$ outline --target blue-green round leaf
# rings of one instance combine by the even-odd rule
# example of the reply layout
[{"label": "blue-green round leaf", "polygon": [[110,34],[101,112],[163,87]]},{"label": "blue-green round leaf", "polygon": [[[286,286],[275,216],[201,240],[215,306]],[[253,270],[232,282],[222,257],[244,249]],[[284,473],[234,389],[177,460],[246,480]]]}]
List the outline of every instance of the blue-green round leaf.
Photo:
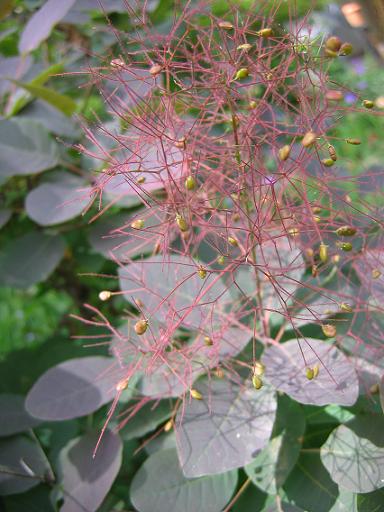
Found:
[{"label": "blue-green round leaf", "polygon": [[[353,405],[357,399],[359,390],[357,374],[354,367],[340,350],[328,342],[310,338],[291,340],[291,341],[267,348],[263,355],[262,360],[266,367],[265,374],[265,379],[277,389],[286,393],[292,398],[301,403],[317,405],[326,405],[332,403],[342,405]],[[319,375],[311,381],[306,378],[306,366],[313,367],[319,364]]]},{"label": "blue-green round leaf", "polygon": [[237,471],[232,471],[218,475],[212,475],[198,478],[188,479],[184,476],[178,461],[176,450],[171,448],[157,452],[150,456],[143,465],[133,479],[130,492],[130,498],[136,509],[140,512],[164,512],[168,511],[193,512],[221,512],[230,499],[236,487],[237,481]]},{"label": "blue-green round leaf", "polygon": [[368,440],[357,436],[354,432],[344,425],[341,425],[331,433],[326,442],[321,448],[321,459],[333,480],[342,487],[356,493],[366,493],[384,487],[384,449],[375,445]]},{"label": "blue-green round leaf", "polygon": [[58,462],[59,470],[59,481],[63,491],[64,504],[60,510],[62,512],[95,512],[101,504],[111,487],[120,469],[122,457],[122,444],[118,435],[106,429],[94,458],[93,455],[100,433],[96,431],[90,432],[81,437],[71,440],[68,444],[60,453]]},{"label": "blue-green round leaf", "polygon": [[18,288],[27,288],[46,279],[54,270],[64,255],[65,245],[63,238],[59,236],[52,236],[37,232],[31,232],[13,240],[1,249],[0,254],[0,285]]},{"label": "blue-green round leaf", "polygon": [[28,412],[36,418],[53,421],[65,420],[83,416],[93,412],[113,399],[116,385],[119,381],[119,376],[114,368],[114,359],[100,356],[91,356],[75,359],[71,359],[51,368],[40,377],[35,383],[27,396],[25,405]]}]

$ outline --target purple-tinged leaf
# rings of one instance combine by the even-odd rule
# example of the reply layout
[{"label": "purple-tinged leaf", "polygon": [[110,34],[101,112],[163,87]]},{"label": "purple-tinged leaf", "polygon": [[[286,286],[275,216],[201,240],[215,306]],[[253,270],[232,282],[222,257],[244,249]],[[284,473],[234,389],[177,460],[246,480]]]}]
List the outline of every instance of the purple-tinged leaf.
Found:
[{"label": "purple-tinged leaf", "polygon": [[46,130],[42,128],[40,123],[30,120],[3,120],[0,121],[0,176],[26,175],[38,173],[56,166],[58,162],[58,149],[57,145]]},{"label": "purple-tinged leaf", "polygon": [[122,445],[119,436],[106,429],[94,458],[93,454],[100,432],[90,432],[81,437],[71,440],[68,444],[60,453],[58,462],[59,470],[59,481],[62,487],[64,502],[60,512],[95,512],[101,504],[111,487],[120,469],[122,457]]},{"label": "purple-tinged leaf", "polygon": [[54,270],[64,255],[65,245],[63,238],[59,236],[51,236],[38,231],[28,233],[11,241],[0,251],[0,284],[17,288],[27,288],[38,282],[45,280]]},{"label": "purple-tinged leaf", "polygon": [[130,495],[132,503],[139,512],[159,512],[168,511],[199,512],[221,512],[230,499],[236,488],[237,482],[237,471],[232,471],[217,475],[211,475],[199,478],[187,479],[181,470],[176,451],[172,449],[162,450],[155,453],[148,458],[136,474],[131,484]]},{"label": "purple-tinged leaf", "polygon": [[366,493],[384,487],[384,449],[375,445],[368,440],[358,436],[351,430],[344,425],[341,425],[332,432],[325,443],[321,448],[321,460],[333,480],[342,487],[356,493]]},{"label": "purple-tinged leaf", "polygon": [[9,78],[21,78],[28,70],[32,64],[32,60],[30,56],[24,59],[24,58],[18,56],[16,57],[12,57],[6,58],[2,57],[0,61],[0,96],[1,96],[8,92],[12,88],[12,84]]},{"label": "purple-tinged leaf", "polygon": [[5,439],[0,441],[0,495],[14,494],[23,492],[37,485],[48,477],[52,477],[49,464],[41,448],[37,443],[30,439],[21,435]]},{"label": "purple-tinged leaf", "polygon": [[194,387],[204,396],[202,400],[191,399],[179,413],[176,419],[176,432],[178,452],[184,475],[188,478],[212,474],[220,473],[249,464],[258,452],[266,446],[271,434],[277,406],[275,394],[268,384],[258,391],[254,389],[250,381],[246,381],[245,385],[239,385],[229,381],[215,379],[210,383],[206,380],[199,383]]},{"label": "purple-tinged leaf", "polygon": [[[342,405],[353,405],[358,398],[358,381],[356,372],[353,366],[342,352],[334,346],[326,342],[310,338],[304,339],[292,340],[282,344],[272,346],[266,349],[262,357],[262,361],[266,367],[265,378],[275,388],[286,393],[292,398],[301,403],[317,405],[326,405],[332,403]],[[306,368],[315,366],[319,364],[319,375],[315,378],[309,381],[306,376]]]},{"label": "purple-tinged leaf", "polygon": [[25,201],[25,208],[27,213],[30,218],[40,225],[45,226],[49,226],[62,223],[72,219],[80,214],[90,201],[91,188],[83,180],[68,173],[63,172],[57,174],[47,182],[41,184],[29,192]]},{"label": "purple-tinged leaf", "polygon": [[12,214],[12,210],[11,210],[7,208],[4,208],[0,209],[0,228],[1,228],[7,223],[10,218]]},{"label": "purple-tinged leaf", "polygon": [[23,396],[14,394],[0,394],[0,437],[7,436],[22,432],[34,427],[40,423],[40,421],[29,415],[25,409],[24,402],[25,400]]},{"label": "purple-tinged leaf", "polygon": [[75,4],[76,0],[47,0],[44,4],[28,21],[21,35],[19,43],[19,51],[21,54],[30,52],[38,47],[40,43],[46,39],[50,34],[53,28],[67,13],[71,7]]},{"label": "purple-tinged leaf", "polygon": [[17,118],[23,120],[23,119],[32,120],[43,125],[46,130],[58,135],[69,137],[73,140],[80,136],[80,131],[74,122],[62,113],[45,102],[40,100],[35,100],[27,105],[18,115]]},{"label": "purple-tinged leaf", "polygon": [[119,371],[116,371],[115,362],[112,358],[97,356],[90,356],[66,361],[49,369],[35,383],[27,396],[25,405],[28,412],[36,418],[53,421],[65,420],[83,416],[91,413],[114,398],[115,388],[119,380]]},{"label": "purple-tinged leaf", "polygon": [[255,485],[268,494],[276,494],[285,481],[295,464],[299,455],[301,447],[300,439],[305,430],[305,419],[304,414],[301,408],[298,404],[284,396],[279,398],[278,403],[277,415],[271,440],[265,448],[257,454],[253,461],[244,468],[247,474]]},{"label": "purple-tinged leaf", "polygon": [[359,395],[366,395],[373,391],[371,390],[376,388],[377,393],[377,388],[380,384],[381,379],[384,375],[384,361],[377,359],[375,363],[371,363],[362,358],[356,358],[351,358],[351,362],[354,363],[355,368],[358,376],[359,382]]},{"label": "purple-tinged leaf", "polygon": [[203,281],[197,273],[198,267],[191,259],[180,256],[170,256],[165,259],[163,255],[157,255],[140,262],[135,262],[119,269],[120,287],[128,301],[140,299],[144,306],[144,311],[154,317],[164,321],[168,319],[179,320],[190,327],[200,328],[206,323],[210,323],[212,313],[219,315],[220,305],[225,299],[230,300],[225,283],[215,274],[209,274]]}]

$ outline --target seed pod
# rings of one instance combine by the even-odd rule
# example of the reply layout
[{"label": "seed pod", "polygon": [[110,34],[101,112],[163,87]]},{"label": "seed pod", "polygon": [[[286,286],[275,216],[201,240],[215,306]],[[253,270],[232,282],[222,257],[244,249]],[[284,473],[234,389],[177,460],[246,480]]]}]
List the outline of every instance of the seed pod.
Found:
[{"label": "seed pod", "polygon": [[176,141],[174,145],[178,148],[181,149],[186,149],[186,138],[184,137],[182,137]]},{"label": "seed pod", "polygon": [[357,230],[355,227],[346,225],[340,227],[336,230],[336,234],[339,236],[353,236],[356,234]]},{"label": "seed pod", "polygon": [[335,160],[334,160],[331,158],[324,158],[326,159],[322,159],[322,161],[323,165],[327,167],[331,167],[335,164]]},{"label": "seed pod", "polygon": [[258,104],[258,102],[254,100],[251,100],[249,103],[249,108],[252,110],[256,108]]},{"label": "seed pod", "polygon": [[191,397],[197,400],[202,400],[203,398],[202,394],[198,391],[195,389],[190,389],[190,393]]},{"label": "seed pod", "polygon": [[346,141],[348,144],[353,145],[359,145],[361,144],[361,140],[356,138],[347,138]]},{"label": "seed pod", "polygon": [[236,247],[238,246],[238,241],[233,237],[228,237],[228,242],[231,246]]},{"label": "seed pod", "polygon": [[257,390],[261,389],[263,385],[263,381],[262,380],[259,376],[255,375],[252,376],[252,381],[253,387]]},{"label": "seed pod", "polygon": [[308,380],[312,380],[314,376],[314,372],[312,368],[308,367],[307,366],[305,373],[306,373],[306,377]]},{"label": "seed pod", "polygon": [[337,332],[336,329],[336,327],[330,324],[323,324],[322,326],[322,330],[325,336],[331,338],[335,336]]},{"label": "seed pod", "polygon": [[196,182],[193,176],[192,177],[191,175],[187,177],[185,181],[185,188],[190,191],[194,190],[196,187]]},{"label": "seed pod", "polygon": [[208,336],[204,336],[204,344],[207,346],[211,346],[213,345],[213,341],[211,337]]},{"label": "seed pod", "polygon": [[112,295],[113,294],[109,291],[104,290],[99,293],[99,298],[101,301],[105,301],[109,300]]},{"label": "seed pod", "polygon": [[217,368],[215,371],[215,373],[216,377],[220,379],[224,378],[224,372],[221,368]]},{"label": "seed pod", "polygon": [[347,43],[343,43],[339,51],[339,55],[343,56],[347,56],[351,54],[353,51],[353,47],[351,43],[345,42]]},{"label": "seed pod", "polygon": [[227,21],[221,21],[223,22],[219,22],[218,25],[219,27],[225,30],[230,30],[234,28],[233,24],[231,22]]},{"label": "seed pod", "polygon": [[316,265],[312,265],[311,272],[311,273],[313,277],[317,277],[318,273],[318,266]]},{"label": "seed pod", "polygon": [[268,27],[267,28],[261,29],[261,30],[257,32],[257,35],[261,37],[266,38],[273,36],[273,32],[272,28]]},{"label": "seed pod", "polygon": [[348,252],[352,250],[353,249],[353,245],[349,242],[338,242],[337,245],[340,249],[346,252]]},{"label": "seed pod", "polygon": [[380,390],[380,387],[378,383],[373,384],[369,389],[369,392],[372,394],[378,394]]},{"label": "seed pod", "polygon": [[225,263],[225,257],[223,255],[219,255],[221,256],[218,256],[217,261],[218,264],[220,265],[224,265]]},{"label": "seed pod", "polygon": [[169,432],[173,427],[173,420],[171,419],[167,421],[164,426],[164,430],[165,432]]},{"label": "seed pod", "polygon": [[322,208],[320,207],[315,206],[315,207],[312,208],[312,212],[315,214],[318,214],[322,212]]},{"label": "seed pod", "polygon": [[252,48],[252,45],[248,43],[244,43],[246,44],[242,44],[237,47],[237,50],[243,50],[247,52],[248,51]]},{"label": "seed pod", "polygon": [[131,227],[134,229],[142,229],[144,227],[144,223],[145,224],[143,219],[136,219],[131,223]]},{"label": "seed pod", "polygon": [[184,232],[188,231],[188,225],[184,217],[179,214],[176,214],[176,222],[181,232]]},{"label": "seed pod", "polygon": [[288,229],[288,233],[291,237],[295,237],[299,235],[300,234],[300,230],[296,227],[293,227]]},{"label": "seed pod", "polygon": [[199,277],[202,279],[206,278],[207,272],[204,268],[205,267],[200,266],[197,272],[198,272]]},{"label": "seed pod", "polygon": [[129,378],[125,378],[127,379],[122,379],[121,382],[120,380],[116,386],[116,391],[122,391],[128,387],[129,382]]},{"label": "seed pod", "polygon": [[278,153],[281,161],[286,161],[290,155],[291,149],[290,145],[286,145],[281,148],[280,148]]},{"label": "seed pod", "polygon": [[314,222],[318,223],[321,222],[322,218],[320,216],[316,215],[314,215],[313,218]]},{"label": "seed pod", "polygon": [[381,271],[378,269],[373,269],[371,273],[372,279],[378,279],[381,275]]},{"label": "seed pod", "polygon": [[332,58],[337,58],[339,56],[338,52],[336,52],[330,49],[326,48],[324,49],[324,53],[327,57]]},{"label": "seed pod", "polygon": [[374,102],[370,100],[363,100],[362,105],[367,109],[372,109],[374,106]]},{"label": "seed pod", "polygon": [[112,68],[113,67],[117,68],[119,67],[123,67],[125,63],[124,62],[122,59],[118,58],[116,59],[111,60],[110,64]]},{"label": "seed pod", "polygon": [[249,72],[248,68],[240,68],[236,73],[234,80],[244,79],[245,78],[249,76]]},{"label": "seed pod", "polygon": [[138,184],[142,184],[145,183],[146,179],[144,176],[142,176],[138,178],[137,181]]},{"label": "seed pod", "polygon": [[162,66],[158,64],[154,64],[149,70],[149,72],[152,76],[156,76],[161,72],[163,68]]},{"label": "seed pod", "polygon": [[316,364],[313,368],[313,378],[316,378],[318,376],[320,367],[319,368],[319,364]]},{"label": "seed pod", "polygon": [[334,263],[338,263],[340,260],[340,256],[339,254],[335,254],[334,256],[333,254],[332,260]]},{"label": "seed pod", "polygon": [[265,365],[262,363],[258,361],[256,363],[255,361],[253,372],[254,375],[261,376],[264,374],[265,370]]},{"label": "seed pod", "polygon": [[328,261],[328,246],[325,244],[321,243],[319,247],[319,257],[322,262],[325,263]]},{"label": "seed pod", "polygon": [[313,145],[316,140],[317,137],[315,133],[311,131],[308,131],[304,136],[301,142],[303,146],[307,148]]},{"label": "seed pod", "polygon": [[314,252],[312,248],[307,248],[305,252],[306,256],[309,258],[313,258],[314,254]]},{"label": "seed pod", "polygon": [[137,321],[134,327],[134,329],[137,335],[141,335],[145,333],[147,329],[148,325],[148,321],[144,319],[140,319],[142,320]]},{"label": "seed pod", "polygon": [[343,91],[335,90],[330,90],[328,91],[327,91],[325,96],[327,100],[332,101],[339,101],[343,100],[344,96],[342,92]]},{"label": "seed pod", "polygon": [[353,309],[351,305],[343,302],[344,303],[341,303],[339,307],[340,307],[341,311],[351,313],[349,312],[353,312]]},{"label": "seed pod", "polygon": [[330,50],[337,52],[339,51],[342,45],[342,42],[339,37],[335,36],[332,36],[328,38],[325,43],[325,47]]}]

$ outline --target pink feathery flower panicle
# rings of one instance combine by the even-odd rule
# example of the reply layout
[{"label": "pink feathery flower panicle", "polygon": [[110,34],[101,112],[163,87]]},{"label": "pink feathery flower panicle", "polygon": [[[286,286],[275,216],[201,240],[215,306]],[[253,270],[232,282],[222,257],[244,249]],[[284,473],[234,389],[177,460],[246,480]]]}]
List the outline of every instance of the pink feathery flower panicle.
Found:
[{"label": "pink feathery flower panicle", "polygon": [[[307,38],[306,22],[291,22],[288,30],[273,21],[273,11],[254,10],[240,14],[234,7],[223,20],[213,16],[206,5],[186,4],[165,33],[157,33],[144,15],[135,35],[117,33],[122,52],[91,71],[93,83],[98,86],[113,121],[86,129],[90,144],[84,151],[98,161],[96,190],[101,211],[99,240],[108,256],[118,264],[120,292],[105,292],[104,299],[121,292],[132,307],[125,327],[104,326],[112,332],[111,353],[124,373],[123,384],[136,377],[137,402],[143,406],[147,398],[182,397],[180,411],[194,399],[206,399],[194,386],[198,376],[207,375],[208,389],[218,377],[234,385],[259,388],[265,384],[286,391],[293,374],[309,379],[327,379],[325,386],[347,386],[344,374],[333,367],[328,348],[341,349],[349,371],[359,372],[362,357],[371,361],[383,356],[380,337],[383,289],[382,210],[370,200],[350,194],[358,178],[347,173],[348,161],[341,162],[337,150],[349,143],[351,151],[367,141],[337,138],[335,129],[348,111],[361,110],[361,115],[380,114],[340,103],[340,86],[331,82],[330,71],[336,52]],[[307,390],[304,399],[299,380],[292,396],[306,404],[333,400]],[[280,369],[277,354],[288,346],[298,353],[290,374],[282,356]],[[115,219],[108,211],[112,205],[136,208]],[[316,343],[307,339],[308,325],[317,330]],[[344,397],[340,391],[340,403],[352,403],[357,397]],[[295,340],[295,345],[280,343],[288,339]],[[325,352],[319,340],[328,340]],[[258,362],[264,348],[265,363]]]}]

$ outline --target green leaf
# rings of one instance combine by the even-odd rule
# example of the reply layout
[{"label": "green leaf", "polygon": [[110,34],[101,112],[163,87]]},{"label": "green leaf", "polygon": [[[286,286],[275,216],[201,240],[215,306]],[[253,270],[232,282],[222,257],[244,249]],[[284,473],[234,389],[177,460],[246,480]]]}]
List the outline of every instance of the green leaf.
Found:
[{"label": "green leaf", "polygon": [[128,422],[123,428],[121,432],[121,438],[125,441],[145,436],[148,433],[154,430],[160,424],[170,417],[172,410],[172,403],[168,400],[164,400],[157,404],[154,402],[150,402],[144,405]]},{"label": "green leaf", "polygon": [[298,404],[287,397],[279,397],[277,415],[272,438],[267,445],[255,458],[252,462],[245,467],[245,471],[257,487],[269,494],[275,494],[279,488],[283,485],[287,477],[294,466],[298,458],[301,446],[301,438],[305,429],[305,418],[302,409]]},{"label": "green leaf", "polygon": [[65,115],[70,116],[74,113],[77,107],[76,103],[70,97],[56,92],[49,88],[39,85],[34,85],[31,83],[23,83],[16,80],[12,80],[15,84],[24,89],[34,96],[34,97],[39,98],[45,101],[64,113]]},{"label": "green leaf", "polygon": [[220,474],[190,479],[185,478],[180,467],[175,448],[157,452],[149,457],[134,477],[131,487],[130,496],[132,503],[139,512],[161,512],[165,511],[202,512],[221,512],[230,499],[236,487],[237,481],[237,471],[232,471]]},{"label": "green leaf", "polygon": [[353,492],[369,492],[384,487],[384,449],[376,446],[367,439],[361,438],[343,424],[333,431],[326,442],[321,449],[321,460],[334,481],[344,488]]}]

